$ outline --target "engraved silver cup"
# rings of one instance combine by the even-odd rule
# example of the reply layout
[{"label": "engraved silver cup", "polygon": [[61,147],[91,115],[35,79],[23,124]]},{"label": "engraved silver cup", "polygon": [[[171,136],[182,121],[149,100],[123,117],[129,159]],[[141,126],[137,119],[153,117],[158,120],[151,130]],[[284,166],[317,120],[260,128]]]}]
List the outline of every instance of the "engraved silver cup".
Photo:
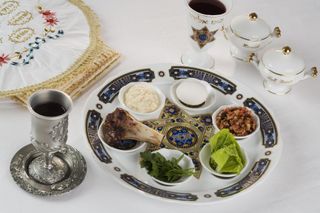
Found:
[{"label": "engraved silver cup", "polygon": [[[72,100],[68,95],[60,91],[51,89],[45,89],[37,92],[30,96],[27,106],[31,114],[31,141],[34,146],[42,155],[36,159],[30,164],[29,171],[32,176],[42,182],[51,183],[59,181],[67,170],[65,162],[61,161],[61,159],[54,157],[54,153],[63,151],[67,141],[68,135],[68,116],[72,108]],[[35,111],[36,107],[47,103],[54,103],[59,105],[64,108],[64,111],[60,114],[52,116],[45,115],[40,112]]]}]

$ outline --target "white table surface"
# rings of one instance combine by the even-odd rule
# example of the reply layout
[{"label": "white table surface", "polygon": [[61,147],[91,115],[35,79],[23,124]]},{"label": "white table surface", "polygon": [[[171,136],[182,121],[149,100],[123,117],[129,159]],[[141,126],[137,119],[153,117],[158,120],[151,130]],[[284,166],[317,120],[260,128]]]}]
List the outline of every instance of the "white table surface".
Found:
[{"label": "white table surface", "polygon": [[[21,190],[12,179],[9,170],[10,161],[16,151],[29,142],[30,118],[28,112],[25,108],[18,106],[11,108],[0,106],[0,213],[21,212],[132,212],[207,212],[309,212],[320,212],[319,196],[320,192],[320,142],[319,138],[320,126],[320,80],[307,80],[296,85],[291,93],[285,96],[276,96],[264,91],[259,73],[250,65],[234,61],[229,55],[225,40],[221,36],[216,40],[216,45],[208,51],[217,58],[216,70],[231,76],[252,89],[269,105],[280,125],[280,130],[284,143],[284,147],[281,160],[275,170],[262,182],[240,196],[220,203],[202,206],[195,206],[171,203],[151,199],[128,189],[120,185],[98,165],[91,152],[84,137],[82,126],[84,121],[82,110],[86,100],[91,92],[105,80],[99,82],[75,101],[75,106],[70,117],[69,144],[81,151],[87,160],[88,172],[84,183],[72,192],[63,196],[48,198],[35,197]],[[149,64],[164,62],[178,63],[181,52],[189,48],[186,31],[186,23],[183,0],[86,0],[87,4],[96,12],[100,19],[103,38],[112,47],[122,53],[122,62],[103,79]],[[272,46],[288,44],[304,57],[308,66],[320,65],[319,61],[320,49],[320,0],[235,0],[233,10],[230,17],[255,11],[273,27],[278,25],[282,28],[283,34],[282,38],[275,42]]]}]

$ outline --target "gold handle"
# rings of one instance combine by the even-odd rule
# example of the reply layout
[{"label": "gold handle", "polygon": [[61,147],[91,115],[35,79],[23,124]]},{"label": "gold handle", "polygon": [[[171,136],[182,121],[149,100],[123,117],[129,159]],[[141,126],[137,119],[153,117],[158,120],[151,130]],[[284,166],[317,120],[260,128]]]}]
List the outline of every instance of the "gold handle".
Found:
[{"label": "gold handle", "polygon": [[251,63],[253,61],[255,56],[256,56],[255,53],[251,53],[250,55],[249,53],[248,62]]},{"label": "gold handle", "polygon": [[282,53],[285,55],[287,55],[292,51],[290,47],[288,46],[286,46],[282,48]]},{"label": "gold handle", "polygon": [[227,36],[226,30],[224,26],[222,26],[221,28],[221,32],[222,31],[224,36],[226,40],[229,40]]},{"label": "gold handle", "polygon": [[273,32],[274,36],[278,37],[277,38],[281,37],[281,31],[279,27],[275,27]]},{"label": "gold handle", "polygon": [[316,67],[312,67],[311,70],[311,76],[314,78],[318,76],[318,71]]},{"label": "gold handle", "polygon": [[251,21],[255,21],[258,17],[258,15],[254,12],[253,12],[249,14],[249,18]]}]

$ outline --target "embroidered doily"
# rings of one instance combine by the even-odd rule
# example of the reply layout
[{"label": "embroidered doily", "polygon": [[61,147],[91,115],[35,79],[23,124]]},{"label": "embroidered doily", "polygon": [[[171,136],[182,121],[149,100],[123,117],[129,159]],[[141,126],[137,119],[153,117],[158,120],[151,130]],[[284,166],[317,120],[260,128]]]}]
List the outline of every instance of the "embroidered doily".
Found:
[{"label": "embroidered doily", "polygon": [[0,0],[0,25],[1,29],[0,36],[0,98],[9,97],[24,102],[31,93],[39,89],[46,88],[54,88],[63,90],[74,96],[78,95],[79,93],[103,74],[117,61],[120,55],[102,43],[99,37],[99,29],[96,18],[90,9],[80,0],[30,0],[26,1],[16,0]]}]

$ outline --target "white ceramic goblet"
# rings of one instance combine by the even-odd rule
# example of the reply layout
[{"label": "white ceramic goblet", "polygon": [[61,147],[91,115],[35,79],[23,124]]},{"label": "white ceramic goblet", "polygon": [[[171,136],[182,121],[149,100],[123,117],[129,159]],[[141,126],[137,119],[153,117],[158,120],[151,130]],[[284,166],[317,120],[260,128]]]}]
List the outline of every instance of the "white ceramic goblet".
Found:
[{"label": "white ceramic goblet", "polygon": [[230,12],[232,5],[232,0],[220,0],[224,5],[226,9],[224,13],[217,15],[208,15],[200,13],[191,8],[189,5],[190,0],[185,0],[185,6],[187,10],[187,15],[189,31],[189,36],[193,49],[194,50],[182,54],[181,58],[181,62],[186,65],[191,66],[207,68],[214,68],[215,61],[213,57],[207,53],[207,51],[215,41],[215,34],[221,29],[223,21],[226,15]]}]

